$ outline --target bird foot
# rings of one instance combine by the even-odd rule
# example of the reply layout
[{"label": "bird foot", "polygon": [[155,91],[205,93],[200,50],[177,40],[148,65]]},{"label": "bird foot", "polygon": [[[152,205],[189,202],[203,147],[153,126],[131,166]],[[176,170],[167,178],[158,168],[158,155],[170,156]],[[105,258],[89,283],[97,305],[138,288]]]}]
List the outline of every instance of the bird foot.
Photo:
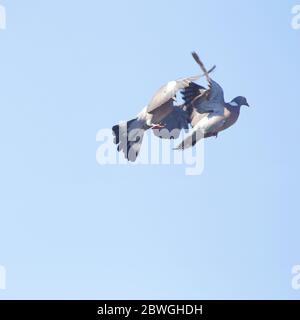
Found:
[{"label": "bird foot", "polygon": [[161,124],[153,124],[151,128],[154,129],[160,129],[165,128],[165,126]]}]

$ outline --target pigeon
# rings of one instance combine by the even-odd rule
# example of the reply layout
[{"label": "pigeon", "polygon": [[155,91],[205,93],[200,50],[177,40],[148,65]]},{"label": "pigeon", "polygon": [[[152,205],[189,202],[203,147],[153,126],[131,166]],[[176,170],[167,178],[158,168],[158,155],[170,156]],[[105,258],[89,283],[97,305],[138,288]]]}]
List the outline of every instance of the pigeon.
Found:
[{"label": "pigeon", "polygon": [[208,82],[208,89],[193,82],[190,83],[187,87],[182,90],[183,99],[185,102],[185,109],[189,114],[189,121],[192,126],[192,129],[190,133],[175,149],[185,149],[194,146],[200,139],[214,136],[217,137],[218,133],[232,126],[237,120],[239,116],[241,106],[249,106],[246,98],[242,96],[238,96],[226,104],[224,100],[224,93],[222,87],[215,81],[211,79],[204,65],[197,54],[194,51],[192,54],[195,60],[204,72],[205,75]]},{"label": "pigeon", "polygon": [[[123,152],[126,159],[134,163],[138,155],[142,144],[144,132],[149,129],[153,129],[155,131],[165,128],[168,132],[175,128],[179,130],[184,129],[188,129],[189,125],[187,112],[182,108],[174,104],[176,100],[176,94],[181,90],[188,87],[193,82],[205,74],[196,76],[186,77],[171,81],[164,85],[157,91],[149,102],[134,119],[117,124],[112,127],[114,138],[114,143],[118,145],[117,150]],[[213,67],[206,73],[209,73],[215,68]],[[166,119],[166,125],[161,122]]]},{"label": "pigeon", "polygon": [[[154,95],[150,101],[134,119],[120,123],[112,127],[115,143],[119,152],[123,152],[126,159],[133,162],[137,159],[143,140],[144,132],[149,129],[153,129],[154,134],[159,138],[170,139],[177,139],[182,129],[187,130],[192,126],[190,133],[175,149],[185,149],[194,146],[200,139],[214,136],[217,137],[218,133],[232,126],[237,120],[239,116],[241,105],[249,106],[246,98],[241,96],[236,97],[230,102],[226,103],[224,99],[224,93],[222,87],[208,75],[215,69],[215,65],[209,70],[206,69],[196,52],[192,52],[193,57],[204,73],[201,75],[183,78],[169,82],[160,88]],[[208,83],[208,89],[194,82],[204,75]],[[175,105],[177,93],[181,93],[184,103],[180,105]]]}]

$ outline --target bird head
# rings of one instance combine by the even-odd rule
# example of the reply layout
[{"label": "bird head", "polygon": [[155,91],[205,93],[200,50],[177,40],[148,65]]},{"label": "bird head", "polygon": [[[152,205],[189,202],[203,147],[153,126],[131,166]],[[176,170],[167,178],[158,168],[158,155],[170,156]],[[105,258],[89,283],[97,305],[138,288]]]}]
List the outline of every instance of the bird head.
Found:
[{"label": "bird head", "polygon": [[249,107],[249,105],[246,98],[242,96],[237,96],[239,97],[234,98],[231,102],[230,104],[232,105],[234,104],[239,107],[244,106],[242,105],[247,106]]}]

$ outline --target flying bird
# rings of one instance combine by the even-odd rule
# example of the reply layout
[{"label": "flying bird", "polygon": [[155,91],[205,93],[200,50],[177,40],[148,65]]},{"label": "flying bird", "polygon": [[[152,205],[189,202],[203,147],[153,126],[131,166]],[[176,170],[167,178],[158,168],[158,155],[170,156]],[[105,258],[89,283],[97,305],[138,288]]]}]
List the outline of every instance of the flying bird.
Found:
[{"label": "flying bird", "polygon": [[[179,107],[174,104],[176,101],[176,94],[181,90],[189,86],[193,82],[205,74],[183,78],[169,82],[161,87],[154,95],[150,101],[134,119],[120,123],[112,127],[114,138],[114,143],[118,145],[117,150],[123,152],[126,159],[130,161],[135,161],[139,153],[143,139],[144,132],[149,129],[154,129],[159,130],[164,128],[170,131],[174,128],[187,129],[189,128],[188,121],[188,115],[184,109]],[[208,75],[215,67],[206,72]],[[163,124],[164,119],[166,119],[167,125]]]},{"label": "flying bird", "polygon": [[[246,98],[241,96],[236,97],[230,102],[226,103],[224,99],[224,93],[222,87],[208,75],[215,69],[215,65],[209,70],[207,70],[197,54],[193,51],[192,56],[203,71],[202,75],[188,77],[168,82],[157,91],[150,101],[134,119],[117,124],[112,129],[114,137],[114,143],[118,145],[117,150],[123,152],[126,159],[130,161],[135,161],[139,153],[143,139],[144,132],[149,129],[153,129],[154,134],[160,138],[169,139],[174,139],[178,138],[182,129],[188,130],[192,126],[190,133],[175,149],[185,149],[194,146],[200,139],[215,136],[220,132],[232,126],[237,120],[239,116],[241,105],[249,106]],[[201,76],[205,76],[208,83],[208,89],[195,83]],[[184,103],[180,105],[175,104],[177,93],[181,93]]]},{"label": "flying bird", "polygon": [[223,89],[218,83],[211,79],[204,65],[197,54],[194,51],[192,54],[195,60],[203,71],[208,82],[208,89],[193,82],[187,87],[182,90],[185,110],[189,113],[189,122],[192,126],[192,129],[190,133],[175,149],[185,149],[194,145],[201,139],[213,136],[217,137],[218,133],[232,126],[237,120],[239,116],[241,106],[249,106],[246,98],[242,96],[239,96],[227,103],[225,102]]}]

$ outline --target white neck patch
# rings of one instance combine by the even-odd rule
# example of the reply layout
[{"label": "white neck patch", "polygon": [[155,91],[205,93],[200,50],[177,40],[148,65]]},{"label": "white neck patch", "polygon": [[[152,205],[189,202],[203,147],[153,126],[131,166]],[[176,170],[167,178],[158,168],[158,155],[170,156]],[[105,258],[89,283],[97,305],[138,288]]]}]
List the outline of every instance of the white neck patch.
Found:
[{"label": "white neck patch", "polygon": [[234,101],[230,102],[229,101],[229,105],[234,107],[238,107],[238,104]]}]

